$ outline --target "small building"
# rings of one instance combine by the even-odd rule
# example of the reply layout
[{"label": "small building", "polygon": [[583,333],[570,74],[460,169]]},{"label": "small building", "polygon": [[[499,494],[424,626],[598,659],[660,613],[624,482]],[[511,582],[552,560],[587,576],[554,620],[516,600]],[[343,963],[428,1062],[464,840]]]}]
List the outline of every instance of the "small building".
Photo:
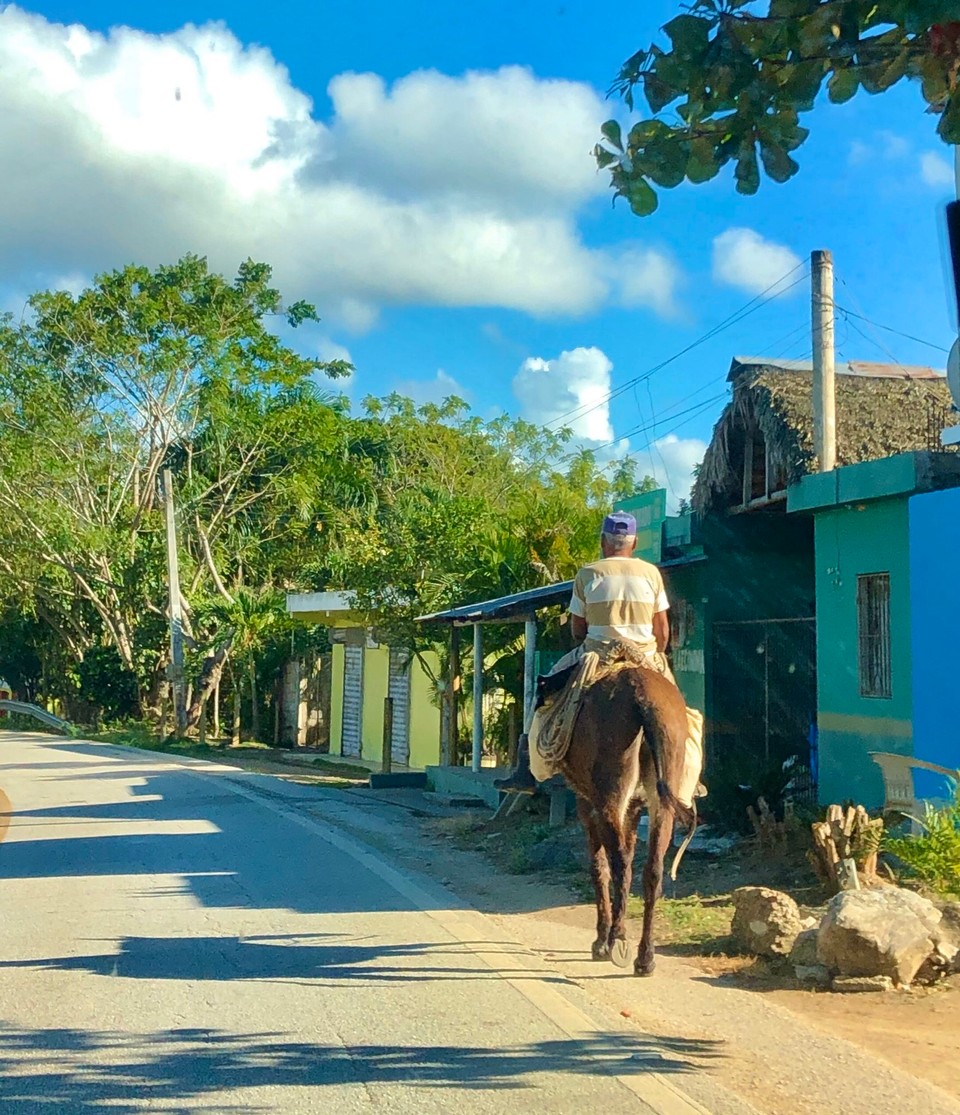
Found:
[{"label": "small building", "polygon": [[378,765],[383,759],[385,713],[385,698],[391,698],[392,742],[391,765],[419,771],[440,761],[440,710],[434,694],[440,664],[434,652],[412,657],[406,650],[388,646],[377,634],[375,619],[357,610],[351,594],[338,591],[287,595],[287,612],[299,623],[326,626],[331,644],[329,702],[329,754]]},{"label": "small building", "polygon": [[[910,550],[908,500],[949,485],[959,458],[934,451],[951,402],[944,377],[932,369],[850,362],[836,368],[837,470],[821,475],[813,448],[812,364],[737,356],[730,366],[732,397],[716,425],[693,491],[694,521],[678,549],[699,559],[666,572],[674,608],[673,654],[679,684],[692,705],[702,695],[706,716],[707,767],[745,778],[797,754],[820,783],[820,800],[857,795],[866,805],[880,804],[881,778],[866,752],[913,748],[914,676],[905,665],[911,643],[909,609],[892,612],[891,652],[904,679],[897,685],[898,697],[851,697],[846,690],[858,677],[857,605],[846,580],[839,595],[831,581],[845,547],[861,547],[855,577],[887,572],[910,598],[908,564],[884,564],[874,543],[886,537],[894,551]],[[869,487],[871,511],[861,519],[864,530],[837,532],[845,514],[835,503],[848,484],[859,494],[851,506],[865,504],[863,493]],[[912,558],[915,569],[930,565],[930,513],[923,519],[917,503],[915,538],[925,531],[928,539]],[[882,593],[880,578],[861,591]],[[874,716],[867,716],[862,701],[873,702]],[[866,523],[877,523],[873,543]]]},{"label": "small building", "polygon": [[956,575],[957,547],[960,542],[960,453],[917,451],[805,476],[789,490],[788,512],[814,517],[817,632],[819,775],[821,801],[837,801],[852,798],[872,808],[883,803],[883,787],[879,770],[869,757],[871,751],[908,755],[954,769],[960,767],[960,736],[953,696],[957,681],[958,656],[953,637],[960,624],[960,584]]}]

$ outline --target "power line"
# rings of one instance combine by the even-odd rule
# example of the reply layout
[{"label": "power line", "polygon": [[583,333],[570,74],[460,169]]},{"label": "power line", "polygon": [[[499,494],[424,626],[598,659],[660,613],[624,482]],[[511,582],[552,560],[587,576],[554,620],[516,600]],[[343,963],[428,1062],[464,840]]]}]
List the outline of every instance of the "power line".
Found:
[{"label": "power line", "polygon": [[[689,416],[682,425],[696,417],[700,413],[707,409],[712,404],[726,396],[726,392],[722,392],[712,397],[686,409],[669,416],[665,416],[660,421],[670,421],[685,415]],[[638,434],[643,434],[656,427],[660,423],[652,422],[653,423],[642,424],[630,430],[608,442],[596,447],[591,447],[591,452],[598,452],[617,445],[622,441]],[[675,431],[678,426],[673,426],[664,436]]]},{"label": "power line", "polygon": [[[676,353],[639,375],[632,378],[606,394],[602,399],[590,404],[581,404],[547,423],[548,428],[561,424],[567,419],[577,420],[598,409],[636,385],[650,378],[661,370],[742,320],[774,299],[765,297],[776,289],[778,296],[785,293],[806,279],[806,262],[802,261],[787,273],[733,313],[695,340]],[[805,268],[804,274],[785,287],[781,286],[800,268]]]},{"label": "power line", "polygon": [[835,303],[835,308],[846,317],[854,318],[874,327],[923,345],[943,353],[949,353],[949,349],[945,347],[874,321],[845,307]]}]

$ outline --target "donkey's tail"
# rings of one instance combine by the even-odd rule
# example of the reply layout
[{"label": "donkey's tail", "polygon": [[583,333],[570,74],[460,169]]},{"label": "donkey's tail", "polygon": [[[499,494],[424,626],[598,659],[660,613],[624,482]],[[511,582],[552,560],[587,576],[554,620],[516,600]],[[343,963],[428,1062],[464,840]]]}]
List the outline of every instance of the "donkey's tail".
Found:
[{"label": "donkey's tail", "polygon": [[693,839],[697,829],[698,819],[695,801],[690,811],[692,818],[686,835],[673,861],[670,871],[670,877],[672,881],[676,881],[677,872],[684,855]]},{"label": "donkey's tail", "polygon": [[677,872],[684,855],[696,832],[698,823],[696,804],[688,806],[681,802],[669,787],[663,778],[658,778],[656,786],[658,796],[661,806],[670,809],[678,821],[687,828],[687,833],[673,861],[670,872],[671,879],[675,881]]}]

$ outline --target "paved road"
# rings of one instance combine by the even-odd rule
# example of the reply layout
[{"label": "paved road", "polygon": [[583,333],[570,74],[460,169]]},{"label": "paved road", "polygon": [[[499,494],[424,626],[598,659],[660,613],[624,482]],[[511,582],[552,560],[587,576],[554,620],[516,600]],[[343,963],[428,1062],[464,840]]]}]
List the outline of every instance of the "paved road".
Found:
[{"label": "paved road", "polygon": [[272,779],[89,744],[1,733],[0,788],[9,796],[11,821],[0,848],[0,1112],[100,1113],[367,1112],[488,1112],[704,1115],[682,1088],[698,1049],[675,1042],[668,1051],[642,1035],[618,1033],[605,1013],[572,984],[511,941],[487,917],[459,907],[440,887],[394,869],[385,858],[297,807],[298,789]]}]

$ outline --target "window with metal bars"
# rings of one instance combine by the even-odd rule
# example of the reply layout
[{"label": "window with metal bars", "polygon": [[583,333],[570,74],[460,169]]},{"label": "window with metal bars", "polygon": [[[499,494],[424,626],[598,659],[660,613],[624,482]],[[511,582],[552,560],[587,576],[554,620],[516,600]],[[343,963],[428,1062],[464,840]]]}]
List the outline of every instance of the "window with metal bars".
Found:
[{"label": "window with metal bars", "polygon": [[892,692],[890,602],[890,573],[873,573],[858,576],[857,595],[860,696],[875,698],[891,698]]}]

